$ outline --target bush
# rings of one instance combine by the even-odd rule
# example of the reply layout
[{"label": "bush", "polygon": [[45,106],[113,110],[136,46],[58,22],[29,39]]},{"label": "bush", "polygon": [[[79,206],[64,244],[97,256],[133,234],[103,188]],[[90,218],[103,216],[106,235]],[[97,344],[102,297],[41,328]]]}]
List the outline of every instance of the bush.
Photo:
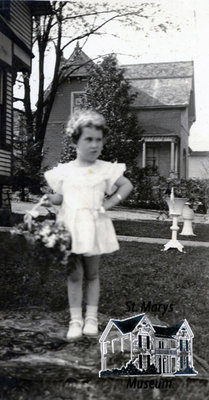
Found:
[{"label": "bush", "polygon": [[137,166],[133,166],[126,171],[126,175],[131,181],[134,187],[127,200],[123,201],[123,205],[130,207],[161,210],[167,210],[168,208],[165,197],[170,195],[172,186],[174,189],[174,195],[177,197],[183,197],[187,198],[194,210],[201,213],[206,213],[209,206],[209,180],[203,179],[175,179],[165,178],[159,175],[157,168],[138,168]]}]

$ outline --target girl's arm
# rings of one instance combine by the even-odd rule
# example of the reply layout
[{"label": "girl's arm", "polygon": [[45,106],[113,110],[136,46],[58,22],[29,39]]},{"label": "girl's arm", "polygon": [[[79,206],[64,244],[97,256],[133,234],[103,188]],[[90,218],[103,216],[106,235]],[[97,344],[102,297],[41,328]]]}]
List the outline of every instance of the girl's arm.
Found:
[{"label": "girl's arm", "polygon": [[48,207],[52,206],[50,205],[52,204],[57,205],[61,205],[63,200],[63,196],[60,194],[57,193],[53,194],[49,194],[45,195],[46,197],[46,201],[43,202],[42,205]]},{"label": "girl's arm", "polygon": [[113,207],[117,205],[122,201],[126,199],[126,198],[132,190],[133,188],[133,186],[129,179],[123,176],[122,176],[113,184],[118,187],[118,190],[108,199],[104,201],[104,205],[105,210],[108,210]]}]

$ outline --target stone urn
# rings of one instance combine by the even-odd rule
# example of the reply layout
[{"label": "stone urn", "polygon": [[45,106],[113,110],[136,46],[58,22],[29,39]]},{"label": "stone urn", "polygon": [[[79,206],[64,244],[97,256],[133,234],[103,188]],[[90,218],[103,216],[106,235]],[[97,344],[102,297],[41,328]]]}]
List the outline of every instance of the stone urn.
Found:
[{"label": "stone urn", "polygon": [[184,223],[182,231],[180,234],[182,235],[189,236],[196,236],[193,232],[192,222],[194,219],[194,212],[192,208],[190,208],[188,204],[185,204],[183,208],[182,214],[183,220],[184,218]]}]

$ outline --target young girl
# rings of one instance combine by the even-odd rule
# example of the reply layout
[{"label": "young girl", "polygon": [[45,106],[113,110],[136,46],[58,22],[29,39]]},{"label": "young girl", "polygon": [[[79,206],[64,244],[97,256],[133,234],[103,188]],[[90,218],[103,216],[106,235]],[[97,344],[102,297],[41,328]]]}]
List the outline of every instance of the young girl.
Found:
[{"label": "young girl", "polygon": [[[132,189],[132,183],[122,174],[125,170],[125,164],[120,164],[103,161],[98,159],[102,151],[104,136],[107,130],[105,120],[101,115],[91,111],[81,112],[77,119],[71,119],[66,132],[71,135],[76,147],[77,156],[75,160],[61,164],[45,173],[45,177],[49,185],[57,194],[46,196],[50,202],[57,205],[61,205],[57,218],[58,221],[63,223],[70,232],[72,237],[72,253],[76,254],[76,265],[68,279],[68,293],[71,319],[67,335],[67,339],[79,338],[82,334],[95,336],[98,332],[97,312],[99,297],[99,266],[101,254],[114,252],[119,249],[118,243],[112,222],[106,212],[108,210],[126,198]],[[82,316],[82,286],[84,276],[86,281],[86,311],[84,323]],[[104,200],[105,194],[113,195],[109,198]]]}]

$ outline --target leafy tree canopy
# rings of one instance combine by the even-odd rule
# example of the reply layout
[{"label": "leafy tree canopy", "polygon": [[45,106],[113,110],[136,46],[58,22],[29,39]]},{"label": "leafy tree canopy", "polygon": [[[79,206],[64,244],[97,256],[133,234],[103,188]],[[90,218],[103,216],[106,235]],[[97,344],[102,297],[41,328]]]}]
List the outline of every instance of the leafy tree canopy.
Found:
[{"label": "leafy tree canopy", "polygon": [[[88,80],[86,94],[85,94],[82,107],[85,109],[92,109],[100,113],[105,117],[109,130],[105,140],[105,144],[101,158],[107,161],[113,161],[124,162],[128,165],[132,165],[134,160],[137,156],[139,151],[139,144],[141,129],[138,124],[137,118],[131,108],[133,102],[135,98],[135,94],[131,94],[131,90],[129,83],[125,80],[123,71],[118,65],[116,56],[113,54],[105,57],[101,63],[92,65],[90,76]],[[72,150],[70,150],[70,144],[68,139],[64,150],[63,162],[73,157]]]}]

